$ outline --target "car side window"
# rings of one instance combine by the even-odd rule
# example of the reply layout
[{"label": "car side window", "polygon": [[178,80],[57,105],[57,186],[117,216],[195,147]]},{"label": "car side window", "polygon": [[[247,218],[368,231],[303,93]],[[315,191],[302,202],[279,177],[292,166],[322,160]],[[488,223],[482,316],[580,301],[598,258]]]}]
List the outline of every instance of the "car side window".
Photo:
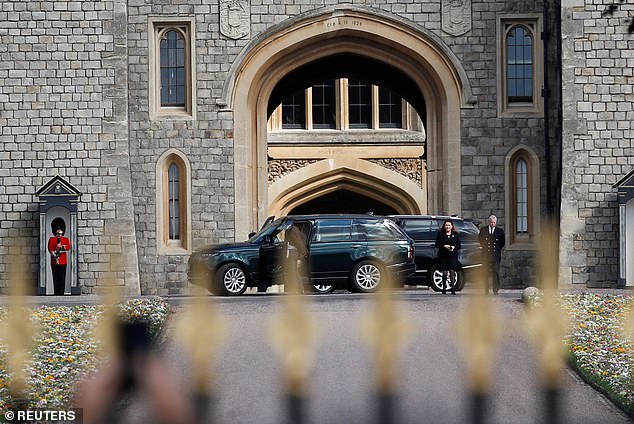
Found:
[{"label": "car side window", "polygon": [[296,222],[295,225],[296,226],[300,229],[300,231],[304,234],[305,240],[308,240],[310,235],[311,225],[309,222]]},{"label": "car side window", "polygon": [[365,229],[358,220],[353,221],[351,239],[353,241],[363,242],[367,241],[367,233]]},{"label": "car side window", "polygon": [[479,231],[477,227],[472,222],[468,221],[454,221],[454,224],[462,239],[465,240],[477,241],[478,239]]},{"label": "car side window", "polygon": [[351,239],[352,220],[325,220],[321,221],[316,221],[315,230],[312,239],[313,242],[323,242],[346,241],[350,241]]},{"label": "car side window", "polygon": [[[436,227],[436,231],[440,230],[442,228],[444,221],[444,219],[438,219],[435,223]],[[458,228],[454,221],[454,226],[456,227],[456,231]]]},{"label": "car side window", "polygon": [[370,240],[397,240],[403,237],[395,230],[388,226],[386,222],[377,220],[360,220],[357,222],[361,233],[365,235],[365,239]]},{"label": "car side window", "polygon": [[403,228],[410,237],[415,240],[435,240],[435,235],[439,228],[434,220],[424,219],[417,219],[415,220],[409,220],[404,222]]}]

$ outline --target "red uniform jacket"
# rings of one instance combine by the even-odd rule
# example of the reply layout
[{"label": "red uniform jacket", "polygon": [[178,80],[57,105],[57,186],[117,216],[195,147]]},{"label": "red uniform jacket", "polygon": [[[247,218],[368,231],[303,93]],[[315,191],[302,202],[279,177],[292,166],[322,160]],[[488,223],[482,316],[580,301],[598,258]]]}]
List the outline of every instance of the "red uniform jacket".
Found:
[{"label": "red uniform jacket", "polygon": [[[69,239],[65,237],[60,237],[60,243],[62,247],[56,264],[52,259],[52,264],[63,265],[67,265],[67,255],[65,252],[71,249],[71,247]],[[52,256],[57,250],[57,238],[58,237],[54,236],[49,238],[48,244],[48,248],[49,254],[50,252]]]}]

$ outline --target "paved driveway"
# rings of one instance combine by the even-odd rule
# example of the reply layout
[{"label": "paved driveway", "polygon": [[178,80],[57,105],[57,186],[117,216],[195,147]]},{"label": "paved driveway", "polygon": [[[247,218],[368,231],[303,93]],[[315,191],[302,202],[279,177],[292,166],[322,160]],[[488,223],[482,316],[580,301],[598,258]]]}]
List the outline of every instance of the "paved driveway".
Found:
[{"label": "paved driveway", "polygon": [[[457,351],[454,318],[468,297],[468,293],[444,296],[427,290],[404,290],[399,305],[411,325],[411,338],[402,355],[398,402],[397,423],[462,423],[470,421],[465,386],[465,370],[461,355]],[[261,294],[236,298],[208,298],[231,325],[228,340],[217,368],[217,400],[213,413],[213,423],[276,424],[285,422],[285,409],[281,402],[283,391],[278,361],[269,344],[267,334],[272,316],[279,308],[280,295]],[[307,413],[309,423],[376,423],[371,355],[359,336],[359,329],[363,318],[373,305],[373,296],[344,293],[320,296],[307,296],[307,308],[321,331],[314,372],[310,382],[310,396]],[[508,291],[492,299],[492,305],[500,311],[505,332],[495,361],[495,377],[487,423],[539,423],[544,421],[534,356],[530,343],[525,339],[522,324],[523,306],[518,301],[519,291]],[[566,371],[562,378],[562,418],[565,423],[623,423],[631,421],[608,401],[584,383],[572,371]],[[183,377],[188,366],[179,348],[172,343],[171,339],[164,345],[166,360]],[[140,405],[128,410],[129,422],[145,422],[147,417]],[[172,300],[180,308],[188,302],[186,298]]]}]

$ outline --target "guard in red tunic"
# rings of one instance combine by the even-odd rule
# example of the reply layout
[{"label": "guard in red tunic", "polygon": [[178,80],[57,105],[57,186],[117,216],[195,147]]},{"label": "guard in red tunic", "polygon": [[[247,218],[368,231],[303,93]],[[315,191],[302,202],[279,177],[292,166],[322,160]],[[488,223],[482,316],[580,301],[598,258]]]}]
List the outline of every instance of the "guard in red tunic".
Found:
[{"label": "guard in red tunic", "polygon": [[65,290],[65,286],[67,262],[67,251],[71,250],[70,240],[62,235],[64,234],[63,229],[57,228],[54,236],[49,238],[48,243],[48,250],[51,256],[51,266],[53,279],[54,291],[54,295],[64,295]]}]

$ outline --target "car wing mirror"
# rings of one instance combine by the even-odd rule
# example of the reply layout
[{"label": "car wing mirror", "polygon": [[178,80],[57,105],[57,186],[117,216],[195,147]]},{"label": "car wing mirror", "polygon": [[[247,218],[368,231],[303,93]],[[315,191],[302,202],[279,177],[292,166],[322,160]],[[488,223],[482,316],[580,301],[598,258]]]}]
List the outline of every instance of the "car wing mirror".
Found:
[{"label": "car wing mirror", "polygon": [[257,232],[250,232],[248,235],[248,239],[252,238],[256,233]]}]

